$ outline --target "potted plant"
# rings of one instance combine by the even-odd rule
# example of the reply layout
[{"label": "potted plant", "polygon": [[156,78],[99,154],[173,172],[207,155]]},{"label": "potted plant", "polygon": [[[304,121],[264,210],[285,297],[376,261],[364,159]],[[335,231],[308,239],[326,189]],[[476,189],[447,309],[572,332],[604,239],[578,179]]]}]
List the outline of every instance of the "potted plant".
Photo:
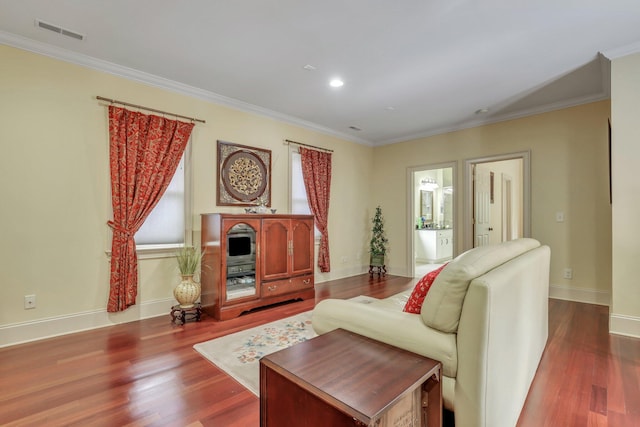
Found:
[{"label": "potted plant", "polygon": [[179,303],[181,308],[191,308],[200,296],[201,289],[200,284],[194,281],[193,277],[200,266],[204,253],[198,248],[191,246],[185,246],[176,252],[176,257],[181,277],[181,281],[174,290],[174,296]]},{"label": "potted plant", "polygon": [[381,207],[377,206],[375,214],[372,220],[372,236],[370,242],[370,266],[385,266],[385,257],[387,250],[387,246],[388,240],[385,235],[384,226],[384,219],[382,213]]}]

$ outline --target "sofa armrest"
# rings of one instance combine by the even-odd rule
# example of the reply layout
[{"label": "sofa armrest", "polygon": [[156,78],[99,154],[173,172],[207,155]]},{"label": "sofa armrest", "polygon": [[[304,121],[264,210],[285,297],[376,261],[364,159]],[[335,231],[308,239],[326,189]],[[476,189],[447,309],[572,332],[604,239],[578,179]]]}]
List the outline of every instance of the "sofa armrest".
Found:
[{"label": "sofa armrest", "polygon": [[504,427],[516,425],[520,413],[546,344],[548,332],[548,297],[550,252],[548,246],[542,246],[526,253],[472,281],[465,299],[458,331],[459,366],[455,392],[456,425],[463,427]]},{"label": "sofa armrest", "polygon": [[424,324],[420,315],[386,309],[376,304],[364,304],[348,300],[328,299],[317,304],[313,311],[312,318],[312,324],[314,329],[319,335],[338,328],[344,329],[442,362],[444,375],[455,379],[457,368],[456,335],[442,332],[429,328]]}]

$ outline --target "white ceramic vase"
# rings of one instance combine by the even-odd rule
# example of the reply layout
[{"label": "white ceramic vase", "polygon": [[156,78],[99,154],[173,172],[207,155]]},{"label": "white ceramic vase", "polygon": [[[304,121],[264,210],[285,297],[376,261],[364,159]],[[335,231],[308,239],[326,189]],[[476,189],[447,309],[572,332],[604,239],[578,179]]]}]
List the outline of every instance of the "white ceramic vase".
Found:
[{"label": "white ceramic vase", "polygon": [[181,281],[174,290],[174,296],[179,303],[181,308],[191,308],[200,296],[201,292],[201,285],[193,280],[193,275],[182,275]]}]

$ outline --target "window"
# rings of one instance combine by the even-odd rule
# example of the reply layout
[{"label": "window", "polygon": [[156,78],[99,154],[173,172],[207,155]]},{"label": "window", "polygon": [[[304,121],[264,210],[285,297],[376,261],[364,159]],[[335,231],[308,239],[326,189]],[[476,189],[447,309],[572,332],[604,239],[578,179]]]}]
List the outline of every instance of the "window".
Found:
[{"label": "window", "polygon": [[175,248],[185,244],[185,237],[190,226],[187,220],[190,216],[188,199],[189,165],[186,159],[190,150],[188,146],[168,187],[161,199],[135,235],[136,244],[139,251]]},{"label": "window", "polygon": [[301,156],[298,150],[296,149],[291,151],[291,214],[305,214],[310,215],[311,211],[309,207],[308,200],[303,178],[301,160]]},{"label": "window", "polygon": [[[297,148],[291,150],[291,191],[290,198],[291,214],[302,214],[311,215],[312,213],[309,207],[307,195],[302,172],[301,156]],[[319,241],[321,235],[316,226],[315,229],[315,239]]]}]

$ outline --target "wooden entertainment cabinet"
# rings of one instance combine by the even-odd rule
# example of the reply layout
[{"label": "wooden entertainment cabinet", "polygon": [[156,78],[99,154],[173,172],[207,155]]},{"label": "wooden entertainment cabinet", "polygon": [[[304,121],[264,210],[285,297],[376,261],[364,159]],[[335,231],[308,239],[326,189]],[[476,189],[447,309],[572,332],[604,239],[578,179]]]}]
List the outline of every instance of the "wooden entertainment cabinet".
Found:
[{"label": "wooden entertainment cabinet", "polygon": [[201,245],[205,252],[201,272],[201,301],[203,311],[219,320],[230,319],[252,309],[288,300],[314,298],[314,221],[312,215],[248,214],[212,214],[201,214]]}]

